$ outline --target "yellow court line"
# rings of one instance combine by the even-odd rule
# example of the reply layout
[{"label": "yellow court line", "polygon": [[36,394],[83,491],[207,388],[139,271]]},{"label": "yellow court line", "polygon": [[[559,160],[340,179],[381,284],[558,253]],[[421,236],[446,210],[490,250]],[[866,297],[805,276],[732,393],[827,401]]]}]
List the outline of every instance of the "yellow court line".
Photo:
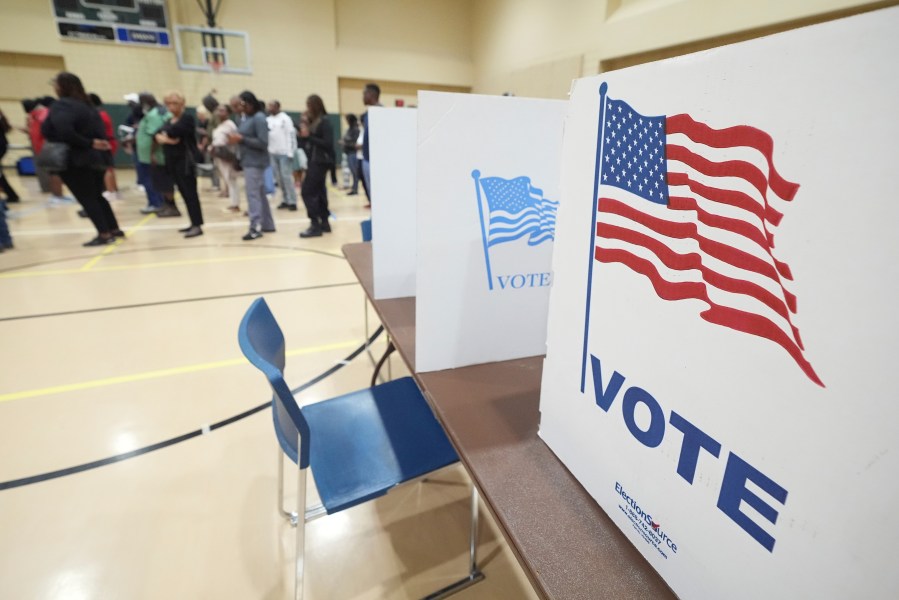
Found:
[{"label": "yellow court line", "polygon": [[[208,370],[247,364],[247,359],[239,358],[143,372],[70,384],[28,390],[4,394],[0,394],[0,402],[50,395],[120,384],[198,372]],[[358,345],[359,341],[346,341],[329,344],[286,351],[286,357],[313,354],[332,350],[343,349]]]},{"label": "yellow court line", "polygon": [[[303,251],[296,251],[289,253],[285,253],[265,255],[227,257],[203,259],[190,259],[128,265],[109,266],[94,268],[88,271],[92,273],[100,272],[176,266],[182,266],[247,261],[272,259],[277,258],[293,257],[311,253]],[[84,267],[74,269],[12,272],[0,273],[0,279],[21,278],[84,273]]]},{"label": "yellow court line", "polygon": [[86,264],[81,267],[78,271],[88,271],[96,264],[105,256],[112,252],[122,241],[121,239],[117,239],[113,244],[108,246],[101,252],[96,256],[89,260]]},{"label": "yellow court line", "polygon": [[[122,238],[118,239],[111,245],[106,248],[96,256],[87,262],[80,270],[83,271],[88,271],[104,257],[112,252],[123,242]],[[149,220],[156,217],[155,213],[151,213],[146,216],[134,226],[129,229],[127,233],[130,235],[144,225]]]}]

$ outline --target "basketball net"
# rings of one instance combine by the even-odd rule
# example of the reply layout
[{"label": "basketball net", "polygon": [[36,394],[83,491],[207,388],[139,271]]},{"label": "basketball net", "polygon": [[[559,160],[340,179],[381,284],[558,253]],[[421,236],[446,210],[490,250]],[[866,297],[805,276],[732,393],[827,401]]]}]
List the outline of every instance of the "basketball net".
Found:
[{"label": "basketball net", "polygon": [[208,63],[211,69],[212,74],[216,75],[220,74],[223,67],[223,62],[219,60],[213,60]]}]

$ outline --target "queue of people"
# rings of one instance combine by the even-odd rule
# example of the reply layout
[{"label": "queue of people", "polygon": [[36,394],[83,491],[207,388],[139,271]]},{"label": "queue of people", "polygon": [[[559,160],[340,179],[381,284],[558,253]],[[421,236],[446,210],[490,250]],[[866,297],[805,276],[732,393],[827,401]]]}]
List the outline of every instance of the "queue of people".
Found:
[{"label": "queue of people", "polygon": [[[197,166],[211,161],[220,195],[229,198],[228,213],[241,213],[239,175],[243,173],[249,231],[241,239],[251,241],[277,230],[269,199],[272,176],[280,189],[281,201],[277,209],[297,211],[297,186],[311,225],[299,234],[302,238],[320,237],[332,231],[326,177],[336,169],[334,134],[324,102],[316,93],[307,97],[305,110],[297,124],[282,110],[279,100],[264,103],[247,89],[226,103],[218,103],[211,94],[202,100],[205,108],[199,109],[200,122],[187,110],[186,99],[179,91],[167,92],[161,104],[151,92],[124,95],[131,112],[119,132],[126,152],[133,155],[138,185],[146,195],[146,205],[139,212],[161,218],[182,216],[175,200],[176,188],[185,204],[190,224],[178,231],[187,239],[203,235],[203,212],[197,186]],[[97,235],[84,246],[106,245],[124,236],[110,202],[119,198],[113,160],[118,140],[111,120],[97,95],[87,93],[78,75],[62,71],[52,81],[57,98],[48,97],[22,101],[28,117],[27,132],[31,139],[41,191],[51,193],[51,202],[65,202],[63,182],[83,209],[78,213],[91,220]],[[357,195],[360,181],[368,196],[370,184],[367,178],[367,132],[354,114],[346,116],[348,129],[340,142],[353,180],[348,195]],[[10,203],[19,197],[0,172],[0,186]],[[379,88],[369,83],[364,96],[366,105],[376,105]],[[5,218],[0,223],[0,252],[6,243]],[[3,116],[4,129],[1,142],[5,142],[8,123]]]}]

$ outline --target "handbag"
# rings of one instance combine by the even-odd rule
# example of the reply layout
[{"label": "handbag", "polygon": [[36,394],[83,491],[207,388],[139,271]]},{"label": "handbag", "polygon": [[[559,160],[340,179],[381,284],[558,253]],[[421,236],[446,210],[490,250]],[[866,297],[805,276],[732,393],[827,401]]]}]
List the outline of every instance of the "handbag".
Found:
[{"label": "handbag", "polygon": [[238,158],[236,153],[230,146],[212,146],[212,153],[213,157],[231,163],[238,163]]},{"label": "handbag", "polygon": [[39,167],[49,172],[56,173],[64,171],[68,168],[69,156],[70,147],[65,142],[45,141],[39,153],[35,158],[35,164]]}]

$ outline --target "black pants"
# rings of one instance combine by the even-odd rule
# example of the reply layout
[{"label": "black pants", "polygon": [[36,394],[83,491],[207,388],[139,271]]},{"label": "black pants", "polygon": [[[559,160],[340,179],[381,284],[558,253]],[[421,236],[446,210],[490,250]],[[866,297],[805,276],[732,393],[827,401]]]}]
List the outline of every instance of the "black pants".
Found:
[{"label": "black pants", "polygon": [[100,234],[113,232],[119,229],[117,220],[108,202],[101,194],[105,190],[104,179],[104,171],[84,167],[82,168],[71,168],[59,174],[61,178],[87,213],[90,220]]},{"label": "black pants", "polygon": [[186,206],[192,227],[193,225],[198,227],[203,225],[203,219],[201,207],[197,189],[197,180],[195,174],[192,173],[188,174],[176,171],[171,173],[174,183],[181,195]]},{"label": "black pants", "polygon": [[330,165],[310,164],[307,171],[301,187],[301,195],[305,204],[309,218],[312,220],[313,224],[325,222],[329,215],[328,199],[326,185],[326,177],[330,168]]}]

